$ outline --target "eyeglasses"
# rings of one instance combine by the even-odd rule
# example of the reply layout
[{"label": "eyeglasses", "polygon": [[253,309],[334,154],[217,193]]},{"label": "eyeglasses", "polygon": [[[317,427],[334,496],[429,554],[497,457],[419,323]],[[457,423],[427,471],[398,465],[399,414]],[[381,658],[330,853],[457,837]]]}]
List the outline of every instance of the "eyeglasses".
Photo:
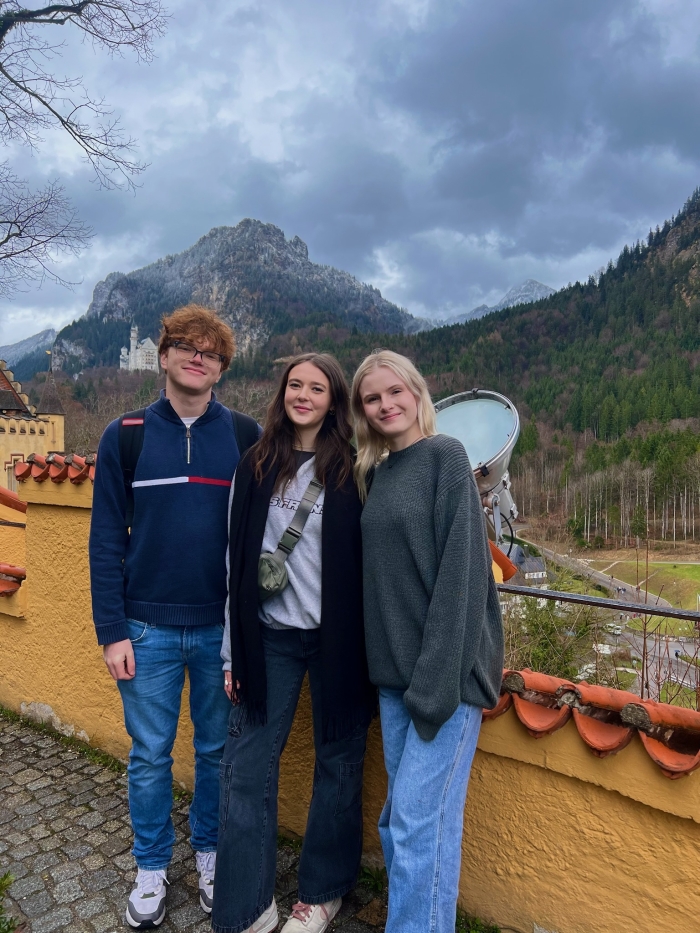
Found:
[{"label": "eyeglasses", "polygon": [[211,365],[223,365],[224,361],[224,357],[216,352],[207,350],[202,351],[187,343],[182,341],[176,340],[172,344],[179,358],[192,361],[199,355],[202,362]]}]

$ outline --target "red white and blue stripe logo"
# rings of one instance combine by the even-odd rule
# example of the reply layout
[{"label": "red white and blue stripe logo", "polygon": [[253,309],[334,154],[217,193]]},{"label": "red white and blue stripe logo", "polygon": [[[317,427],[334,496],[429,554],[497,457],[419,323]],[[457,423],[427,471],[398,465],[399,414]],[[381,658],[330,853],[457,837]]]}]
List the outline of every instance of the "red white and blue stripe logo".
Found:
[{"label": "red white and blue stripe logo", "polygon": [[228,480],[205,477],[193,476],[178,476],[173,477],[157,479],[134,481],[131,487],[146,487],[190,483],[230,487],[232,481]]}]

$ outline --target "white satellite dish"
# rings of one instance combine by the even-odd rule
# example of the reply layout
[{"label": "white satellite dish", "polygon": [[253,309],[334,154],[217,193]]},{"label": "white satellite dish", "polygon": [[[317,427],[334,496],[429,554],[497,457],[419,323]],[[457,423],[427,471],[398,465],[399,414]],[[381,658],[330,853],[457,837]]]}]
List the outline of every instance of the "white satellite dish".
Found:
[{"label": "white satellite dish", "polygon": [[501,518],[505,517],[508,524],[518,518],[518,511],[510,493],[511,484],[508,471],[509,463],[520,432],[520,420],[517,410],[511,401],[496,391],[476,389],[462,392],[440,401],[436,405],[438,431],[456,438],[463,443],[472,466],[484,508],[497,544],[503,543]]}]

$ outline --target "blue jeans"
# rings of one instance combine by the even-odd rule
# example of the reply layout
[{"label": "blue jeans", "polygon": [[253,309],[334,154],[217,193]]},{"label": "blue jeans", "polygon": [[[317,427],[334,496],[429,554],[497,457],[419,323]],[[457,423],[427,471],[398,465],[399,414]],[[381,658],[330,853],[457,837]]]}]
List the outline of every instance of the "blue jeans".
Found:
[{"label": "blue jeans", "polygon": [[250,725],[241,707],[234,707],[230,714],[228,735],[221,767],[220,804],[220,831],[211,928],[218,933],[239,933],[251,926],[272,903],[275,884],[277,845],[279,762],[291,729],[304,676],[308,669],[314,728],[315,764],[312,796],[298,870],[298,898],[306,903],[324,903],[346,894],[356,884],[362,849],[362,784],[367,728],[358,728],[347,739],[321,744],[321,679],[320,634],[319,630],[275,630],[262,626],[267,678],[267,724]]},{"label": "blue jeans", "polygon": [[171,815],[172,803],[172,750],[176,735],[186,668],[189,674],[190,690],[190,713],[194,728],[195,770],[195,790],[189,813],[192,846],[195,851],[216,851],[218,827],[218,769],[226,735],[226,725],[231,705],[224,691],[220,654],[223,626],[156,626],[128,619],[128,634],[133,646],[136,670],[134,679],[117,681],[123,703],[126,729],[132,740],[128,769],[129,808],[134,836],[133,854],[139,868],[154,870],[166,868],[171,859],[175,836]]},{"label": "blue jeans", "polygon": [[379,820],[379,830],[389,882],[389,908],[385,933],[454,933],[460,869],[463,814],[470,771],[481,723],[482,709],[463,702],[430,742],[424,741],[418,735],[403,700],[404,691],[380,688],[379,697],[385,764],[388,775],[388,796]]}]

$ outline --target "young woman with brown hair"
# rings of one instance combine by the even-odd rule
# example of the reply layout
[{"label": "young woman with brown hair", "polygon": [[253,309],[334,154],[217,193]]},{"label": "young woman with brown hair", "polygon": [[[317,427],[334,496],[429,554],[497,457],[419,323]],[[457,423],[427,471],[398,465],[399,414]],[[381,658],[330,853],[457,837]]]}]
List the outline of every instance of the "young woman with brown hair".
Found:
[{"label": "young woman with brown hair", "polygon": [[[288,362],[271,403],[261,439],[243,458],[235,474],[230,506],[229,603],[222,652],[226,690],[234,703],[221,767],[220,826],[212,927],[219,933],[269,933],[278,927],[278,911],[273,897],[276,865],[279,761],[290,731],[304,675],[308,672],[313,712],[315,756],[314,787],[298,872],[300,898],[283,929],[284,933],[323,933],[339,909],[342,897],[356,884],[362,847],[362,779],[367,729],[375,704],[367,673],[362,610],[361,503],[354,481],[348,391],[338,362],[328,354],[304,354]],[[297,537],[284,563],[288,581],[280,592],[260,600],[260,555],[278,554]],[[315,481],[321,484],[300,535],[287,531]]]}]

